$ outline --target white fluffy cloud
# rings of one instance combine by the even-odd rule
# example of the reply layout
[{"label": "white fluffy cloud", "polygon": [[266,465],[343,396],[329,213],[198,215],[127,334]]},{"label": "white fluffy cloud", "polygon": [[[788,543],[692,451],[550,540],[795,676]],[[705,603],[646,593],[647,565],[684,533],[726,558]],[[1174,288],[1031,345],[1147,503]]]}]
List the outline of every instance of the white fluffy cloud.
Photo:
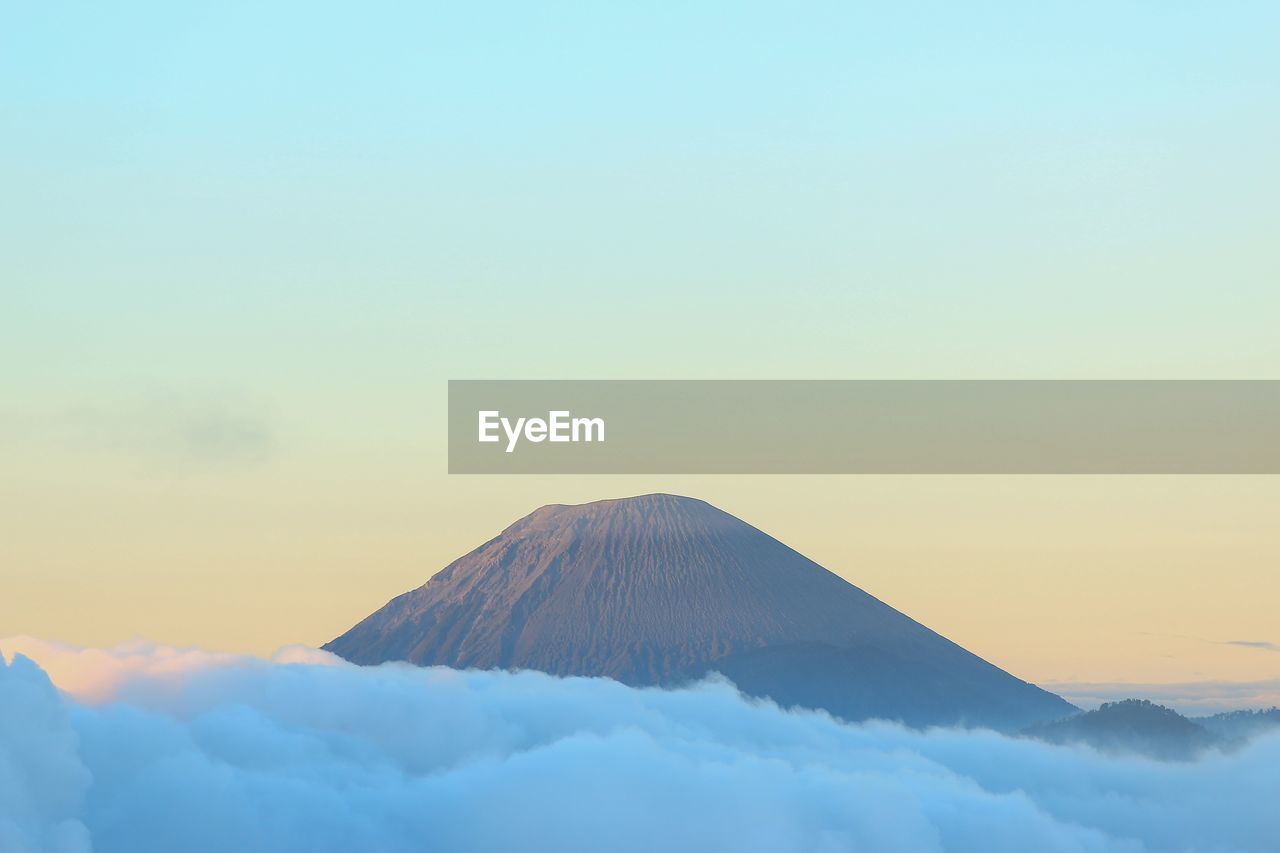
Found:
[{"label": "white fluffy cloud", "polygon": [[8,666],[0,657],[0,851],[7,853],[79,853],[90,849],[87,829],[75,818],[90,786],[90,775],[77,753],[77,740],[65,707],[45,675],[29,659],[17,658]]},{"label": "white fluffy cloud", "polygon": [[55,693],[43,671],[21,657],[0,668],[0,850],[115,853],[160,851],[677,850],[961,851],[1272,850],[1280,832],[1280,737],[1262,738],[1243,750],[1178,765],[1111,756],[981,732],[938,730],[922,733],[887,725],[844,726],[821,714],[792,712],[741,698],[729,684],[712,682],[679,691],[637,690],[607,680],[387,666],[358,669],[318,652],[294,649],[273,661],[140,646],[105,653],[25,640],[0,642],[6,653],[20,647],[43,666],[66,693]]}]

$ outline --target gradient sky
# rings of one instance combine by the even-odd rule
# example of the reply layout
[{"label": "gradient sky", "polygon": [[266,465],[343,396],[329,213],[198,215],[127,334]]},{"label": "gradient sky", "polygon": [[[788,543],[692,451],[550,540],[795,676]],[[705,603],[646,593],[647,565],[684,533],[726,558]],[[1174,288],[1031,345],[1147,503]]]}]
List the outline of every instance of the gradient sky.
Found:
[{"label": "gradient sky", "polygon": [[1280,378],[1280,98],[1280,8],[1273,3],[909,3],[874,9],[847,4],[400,4],[396,3],[28,3],[7,10],[0,34],[0,587],[0,636],[21,632],[88,644],[131,637],[263,653],[286,642],[321,643],[538,505],[665,490],[700,496],[751,522],[978,653],[1034,681],[1161,681],[1279,677],[1280,477],[449,478],[445,473],[444,407],[447,378]]}]

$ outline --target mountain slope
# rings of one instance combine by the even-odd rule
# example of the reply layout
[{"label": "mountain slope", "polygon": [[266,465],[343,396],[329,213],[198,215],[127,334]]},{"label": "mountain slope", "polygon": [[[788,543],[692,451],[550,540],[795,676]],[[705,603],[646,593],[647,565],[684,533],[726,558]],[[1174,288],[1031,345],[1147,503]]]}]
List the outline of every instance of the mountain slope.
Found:
[{"label": "mountain slope", "polygon": [[1245,741],[1262,734],[1266,734],[1280,729],[1280,708],[1273,707],[1265,710],[1240,710],[1193,718],[1192,721],[1224,741]]},{"label": "mountain slope", "polygon": [[362,665],[397,660],[464,668],[529,668],[562,675],[606,676],[636,685],[675,684],[721,670],[748,693],[770,696],[783,704],[820,707],[847,718],[885,717],[919,725],[960,723],[1015,728],[1072,713],[1072,706],[1052,694],[1018,680],[917,623],[748,524],[701,501],[668,495],[645,496],[573,506],[544,506],[435,575],[424,586],[400,596],[324,647]]},{"label": "mountain slope", "polygon": [[1216,738],[1206,729],[1169,708],[1142,699],[1128,699],[1102,704],[1098,709],[1060,720],[1029,727],[1024,733],[1028,736],[1058,744],[1083,743],[1109,752],[1134,752],[1166,760],[1189,760],[1216,743]]}]

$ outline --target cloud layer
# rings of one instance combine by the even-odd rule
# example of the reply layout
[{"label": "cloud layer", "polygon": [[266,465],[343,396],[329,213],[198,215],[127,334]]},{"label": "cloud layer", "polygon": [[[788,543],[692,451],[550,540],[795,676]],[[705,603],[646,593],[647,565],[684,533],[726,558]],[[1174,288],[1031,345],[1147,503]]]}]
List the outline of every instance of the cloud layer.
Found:
[{"label": "cloud layer", "polygon": [[1280,835],[1280,736],[1260,739],[1241,751],[1180,765],[1116,757],[980,732],[941,730],[919,733],[888,725],[844,726],[821,714],[791,712],[740,697],[730,684],[712,681],[684,691],[636,690],[607,680],[387,666],[359,669],[312,650],[290,650],[273,661],[135,645],[106,653],[23,640],[0,641],[6,653],[22,647],[67,691],[59,695],[42,669],[21,656],[0,667],[0,850],[109,853],[162,851],[549,850],[1081,851],[1218,849],[1266,851]]}]

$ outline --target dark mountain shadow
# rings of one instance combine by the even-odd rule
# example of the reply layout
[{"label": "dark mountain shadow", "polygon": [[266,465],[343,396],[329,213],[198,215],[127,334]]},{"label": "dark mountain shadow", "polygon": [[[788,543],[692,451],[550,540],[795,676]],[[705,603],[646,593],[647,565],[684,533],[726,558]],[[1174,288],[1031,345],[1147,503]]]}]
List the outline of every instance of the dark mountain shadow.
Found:
[{"label": "dark mountain shadow", "polygon": [[1140,698],[1102,704],[1097,710],[1086,712],[1061,720],[1033,725],[1023,731],[1026,736],[1058,744],[1084,744],[1106,752],[1138,754],[1163,760],[1191,760],[1220,743],[1218,738],[1201,726],[1169,708]]},{"label": "dark mountain shadow", "polygon": [[1273,707],[1265,710],[1241,710],[1191,718],[1196,723],[1224,742],[1245,742],[1257,736],[1280,731],[1280,708]]}]

